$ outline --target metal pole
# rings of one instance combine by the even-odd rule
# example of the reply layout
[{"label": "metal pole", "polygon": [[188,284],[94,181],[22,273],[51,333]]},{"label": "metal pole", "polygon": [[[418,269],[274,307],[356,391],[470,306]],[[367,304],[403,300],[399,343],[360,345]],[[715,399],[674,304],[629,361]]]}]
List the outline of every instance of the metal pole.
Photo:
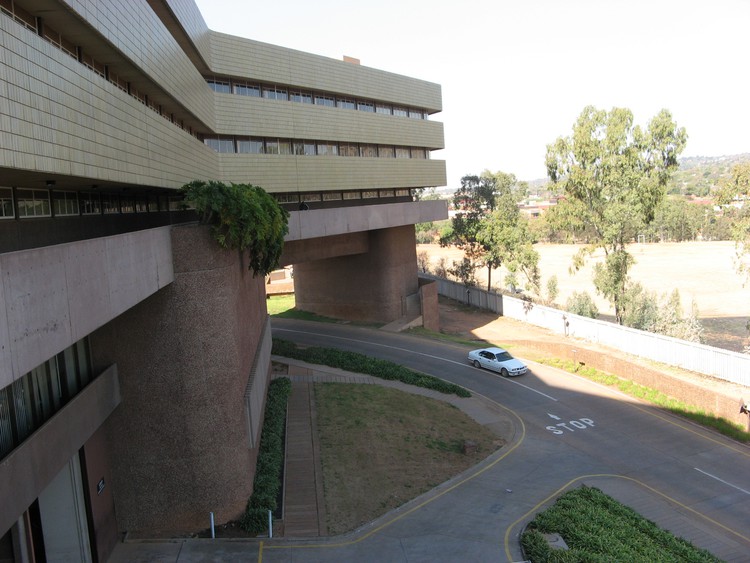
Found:
[{"label": "metal pole", "polygon": [[210,511],[210,518],[211,538],[215,540],[215,534],[214,517],[214,513]]},{"label": "metal pole", "polygon": [[272,515],[272,511],[268,509],[268,520],[269,534],[269,538],[273,538],[273,534]]}]

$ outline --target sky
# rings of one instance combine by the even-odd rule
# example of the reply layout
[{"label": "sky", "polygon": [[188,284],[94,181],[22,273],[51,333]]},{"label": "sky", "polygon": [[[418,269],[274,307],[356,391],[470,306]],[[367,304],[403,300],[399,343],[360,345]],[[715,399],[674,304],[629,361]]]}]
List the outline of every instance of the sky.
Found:
[{"label": "sky", "polygon": [[279,3],[242,0],[195,0],[209,29],[341,60],[344,55],[360,59],[362,65],[437,83],[442,87],[443,111],[430,117],[444,123],[446,149],[432,153],[432,158],[446,160],[448,187],[459,188],[461,176],[486,170],[513,173],[520,181],[545,178],[545,146],[571,134],[574,122],[588,104],[606,110],[622,106],[632,110],[636,124],[644,126],[663,108],[670,110],[677,125],[687,128],[688,143],[681,156],[720,156],[750,152],[750,0],[383,0],[368,3],[349,0],[287,0]]}]

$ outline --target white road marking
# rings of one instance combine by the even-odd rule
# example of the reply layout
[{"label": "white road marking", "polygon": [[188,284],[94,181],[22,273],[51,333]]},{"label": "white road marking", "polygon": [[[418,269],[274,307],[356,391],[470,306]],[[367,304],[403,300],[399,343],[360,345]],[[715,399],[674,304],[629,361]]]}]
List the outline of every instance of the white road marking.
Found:
[{"label": "white road marking", "polygon": [[547,413],[549,417],[555,420],[561,420],[561,418],[555,415],[548,413]]},{"label": "white road marking", "polygon": [[722,483],[733,488],[742,492],[750,496],[750,492],[744,489],[726,481],[718,477],[704,471],[698,468],[693,468],[697,471]]},{"label": "white road marking", "polygon": [[[330,335],[324,335],[328,338],[332,338],[362,344],[367,344],[397,350],[431,358],[446,362],[471,368],[472,369],[482,369],[476,368],[463,362],[459,362],[436,356],[394,346],[366,341]],[[493,375],[503,382],[515,384],[535,393],[539,394],[557,403],[557,399],[533,388],[520,383],[510,378],[504,378],[501,376],[493,373]],[[320,336],[319,334],[306,331],[278,328],[274,328],[273,331],[281,331]]]}]

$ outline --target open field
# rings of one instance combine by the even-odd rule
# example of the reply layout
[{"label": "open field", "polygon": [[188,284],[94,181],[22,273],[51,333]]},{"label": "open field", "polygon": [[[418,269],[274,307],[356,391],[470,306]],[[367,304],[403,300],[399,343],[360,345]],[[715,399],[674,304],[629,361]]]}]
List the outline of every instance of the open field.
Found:
[{"label": "open field", "polygon": [[[707,242],[632,244],[629,249],[636,261],[630,273],[632,279],[639,282],[648,290],[663,294],[679,289],[684,311],[688,313],[693,302],[697,305],[701,321],[705,329],[705,340],[707,344],[741,352],[748,339],[746,324],[750,317],[750,286],[743,287],[741,278],[734,269],[735,246],[731,241]],[[603,253],[599,252],[591,257],[585,268],[572,275],[569,271],[573,255],[578,251],[579,245],[538,244],[534,247],[539,252],[542,281],[542,291],[545,296],[547,280],[553,275],[557,277],[559,292],[556,303],[562,307],[574,291],[587,291],[594,299],[603,319],[614,314],[608,302],[595,293],[592,278],[592,265],[603,258]],[[417,245],[417,252],[427,251],[433,268],[441,257],[445,257],[448,266],[462,257],[462,251],[452,248],[441,248],[437,245]],[[506,271],[501,269],[492,273],[493,287],[503,288]],[[488,273],[483,269],[477,272],[478,283],[486,289]]]}]

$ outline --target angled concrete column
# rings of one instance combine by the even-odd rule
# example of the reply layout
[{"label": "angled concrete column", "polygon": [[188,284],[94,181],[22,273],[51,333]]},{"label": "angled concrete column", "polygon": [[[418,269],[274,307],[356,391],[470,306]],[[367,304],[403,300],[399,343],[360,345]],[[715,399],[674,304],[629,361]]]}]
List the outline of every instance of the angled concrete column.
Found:
[{"label": "angled concrete column", "polygon": [[296,306],[300,309],[332,317],[369,322],[390,322],[406,314],[406,298],[419,292],[414,225],[396,227],[369,231],[369,250],[364,253],[297,263],[294,267]]}]

